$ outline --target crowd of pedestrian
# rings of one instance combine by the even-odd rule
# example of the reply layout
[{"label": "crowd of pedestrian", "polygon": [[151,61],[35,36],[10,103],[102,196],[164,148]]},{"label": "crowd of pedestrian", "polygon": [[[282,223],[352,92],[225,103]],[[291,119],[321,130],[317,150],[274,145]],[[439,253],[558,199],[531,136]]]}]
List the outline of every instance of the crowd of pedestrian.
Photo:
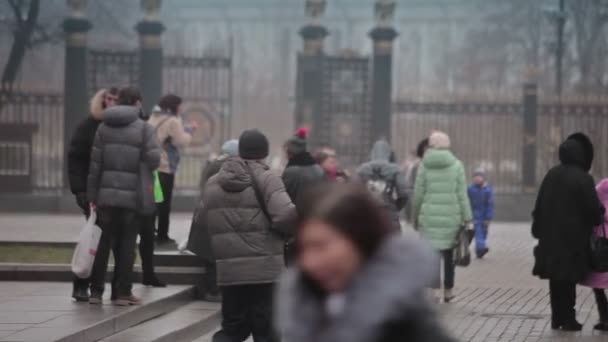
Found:
[{"label": "crowd of pedestrian", "polygon": [[[467,251],[473,238],[475,256],[481,260],[489,253],[488,234],[494,215],[494,194],[484,169],[474,169],[469,183],[465,167],[452,150],[449,134],[436,130],[420,141],[406,170],[398,165],[395,152],[386,138],[374,142],[369,159],[351,173],[341,167],[336,151],[326,146],[310,152],[308,129],[300,128],[282,145],[288,163],[280,175],[267,164],[271,144],[260,130],[250,129],[223,144],[220,155],[207,163],[200,178],[200,194],[185,248],[198,256],[207,270],[204,281],[208,299],[222,302],[222,328],[214,336],[214,342],[243,341],[252,335],[255,341],[278,341],[280,335],[287,341],[451,341],[438,324],[432,303],[455,299],[456,265],[466,265],[461,246]],[[136,88],[100,90],[91,101],[91,114],[78,126],[70,147],[68,168],[72,191],[86,218],[95,210],[102,233],[90,280],[74,278],[74,299],[100,305],[110,250],[116,258],[111,300],[118,305],[136,305],[141,301],[131,293],[137,234],[143,269],[143,285],[166,286],[154,273],[153,257],[155,244],[173,243],[169,233],[172,194],[180,159],[180,148],[189,144],[197,125],[181,119],[182,98],[171,93],[162,98],[149,116],[141,111],[142,97]],[[608,330],[608,301],[603,289],[608,287],[608,266],[597,261],[606,240],[608,179],[596,185],[589,173],[593,159],[593,144],[581,133],[570,136],[560,147],[560,164],[548,172],[540,188],[533,215],[532,235],[537,239],[534,274],[550,282],[553,329],[581,330],[574,311],[577,283],[594,288],[600,315],[597,330]],[[418,239],[403,233],[402,213],[418,233]],[[162,193],[162,200],[156,199],[154,189]]]}]

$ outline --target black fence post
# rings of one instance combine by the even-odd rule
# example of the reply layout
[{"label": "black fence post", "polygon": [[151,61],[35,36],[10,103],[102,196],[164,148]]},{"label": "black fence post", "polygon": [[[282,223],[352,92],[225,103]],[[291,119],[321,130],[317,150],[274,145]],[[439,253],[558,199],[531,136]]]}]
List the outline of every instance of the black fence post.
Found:
[{"label": "black fence post", "polygon": [[299,31],[300,35],[303,40],[303,51],[298,54],[297,65],[295,118],[296,127],[304,126],[311,129],[310,144],[317,147],[320,143],[320,136],[323,118],[321,113],[322,87],[322,67],[324,55],[323,50],[324,40],[328,35],[328,31],[324,26],[320,24],[320,18],[324,13],[326,4],[325,1],[320,1],[308,0],[306,4],[306,9],[310,22]]},{"label": "black fence post", "polygon": [[537,152],[537,122],[538,102],[537,83],[525,83],[523,86],[523,128],[524,134],[522,168],[522,179],[524,192],[535,192],[537,187],[536,176]]},{"label": "black fence post", "polygon": [[163,53],[161,41],[161,36],[165,29],[164,25],[160,22],[159,13],[162,1],[158,0],[145,0],[141,2],[142,9],[146,16],[135,26],[140,38],[139,87],[143,97],[144,111],[149,113],[162,95],[162,83]]},{"label": "black fence post", "polygon": [[380,0],[376,2],[375,13],[377,22],[376,26],[369,34],[373,42],[373,67],[372,72],[373,76],[372,103],[372,141],[384,137],[390,141],[391,137],[391,125],[392,79],[392,64],[393,42],[399,33],[392,27],[392,20],[394,15],[395,1],[382,1]]},{"label": "black fence post", "polygon": [[69,181],[67,171],[67,165],[69,145],[73,132],[80,121],[87,117],[88,110],[87,73],[87,33],[92,26],[89,20],[85,17],[86,1],[67,1],[71,11],[70,16],[63,21],[63,29],[65,33],[65,43],[64,90],[64,123],[63,142],[64,146],[63,163],[63,188],[69,187]]}]

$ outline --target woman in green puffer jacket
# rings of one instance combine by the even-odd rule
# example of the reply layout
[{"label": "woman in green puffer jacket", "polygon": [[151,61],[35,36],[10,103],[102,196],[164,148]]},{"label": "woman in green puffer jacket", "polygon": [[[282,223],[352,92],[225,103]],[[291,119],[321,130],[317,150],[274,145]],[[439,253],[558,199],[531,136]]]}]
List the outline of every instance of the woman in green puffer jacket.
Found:
[{"label": "woman in green puffer jacket", "polygon": [[[440,132],[433,132],[429,138],[430,149],[426,152],[419,168],[416,180],[414,200],[414,210],[415,226],[439,253],[444,261],[444,302],[450,302],[454,297],[452,291],[454,286],[455,268],[453,261],[453,249],[455,248],[460,227],[472,219],[471,208],[467,193],[467,187],[464,168],[462,162],[456,158],[450,150],[450,140],[447,134]],[[435,285],[436,294],[439,298],[440,277]]]}]

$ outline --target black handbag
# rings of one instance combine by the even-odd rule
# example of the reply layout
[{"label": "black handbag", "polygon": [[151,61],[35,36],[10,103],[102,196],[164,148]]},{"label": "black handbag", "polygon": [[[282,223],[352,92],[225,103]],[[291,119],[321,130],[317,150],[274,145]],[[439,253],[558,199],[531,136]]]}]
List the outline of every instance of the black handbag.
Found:
[{"label": "black handbag", "polygon": [[456,245],[454,249],[454,256],[453,260],[455,265],[461,267],[466,267],[470,265],[471,261],[471,255],[469,247],[472,241],[473,237],[473,231],[467,228],[467,225],[462,225],[458,233]]},{"label": "black handbag", "polygon": [[606,236],[606,227],[602,225],[601,234],[599,235],[593,234],[591,237],[592,264],[592,269],[597,272],[608,272],[608,239]]},{"label": "black handbag", "polygon": [[[245,161],[245,168],[251,179],[253,189],[257,200],[260,206],[262,212],[270,224],[269,228],[271,232],[276,232],[272,228],[273,222],[272,218],[267,209],[265,200],[261,190],[258,185],[257,180],[249,164]],[[281,238],[285,240],[284,247],[284,262],[286,266],[290,265],[294,257],[293,244],[294,243],[293,239],[287,239],[281,235]]]}]

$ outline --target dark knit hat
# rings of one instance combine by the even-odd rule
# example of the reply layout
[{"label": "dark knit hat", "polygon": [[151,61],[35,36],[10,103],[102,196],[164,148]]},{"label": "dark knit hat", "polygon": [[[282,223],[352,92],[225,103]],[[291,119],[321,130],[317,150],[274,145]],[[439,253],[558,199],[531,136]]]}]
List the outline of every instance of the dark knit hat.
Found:
[{"label": "dark knit hat", "polygon": [[286,144],[286,150],[290,155],[294,156],[307,151],[307,144],[308,130],[305,128],[301,128],[296,131],[295,135],[288,140]]},{"label": "dark knit hat", "polygon": [[269,154],[269,143],[267,137],[262,133],[259,130],[253,129],[249,130],[245,130],[241,135],[239,139],[239,155],[242,159],[251,160],[261,160],[267,158]]}]

